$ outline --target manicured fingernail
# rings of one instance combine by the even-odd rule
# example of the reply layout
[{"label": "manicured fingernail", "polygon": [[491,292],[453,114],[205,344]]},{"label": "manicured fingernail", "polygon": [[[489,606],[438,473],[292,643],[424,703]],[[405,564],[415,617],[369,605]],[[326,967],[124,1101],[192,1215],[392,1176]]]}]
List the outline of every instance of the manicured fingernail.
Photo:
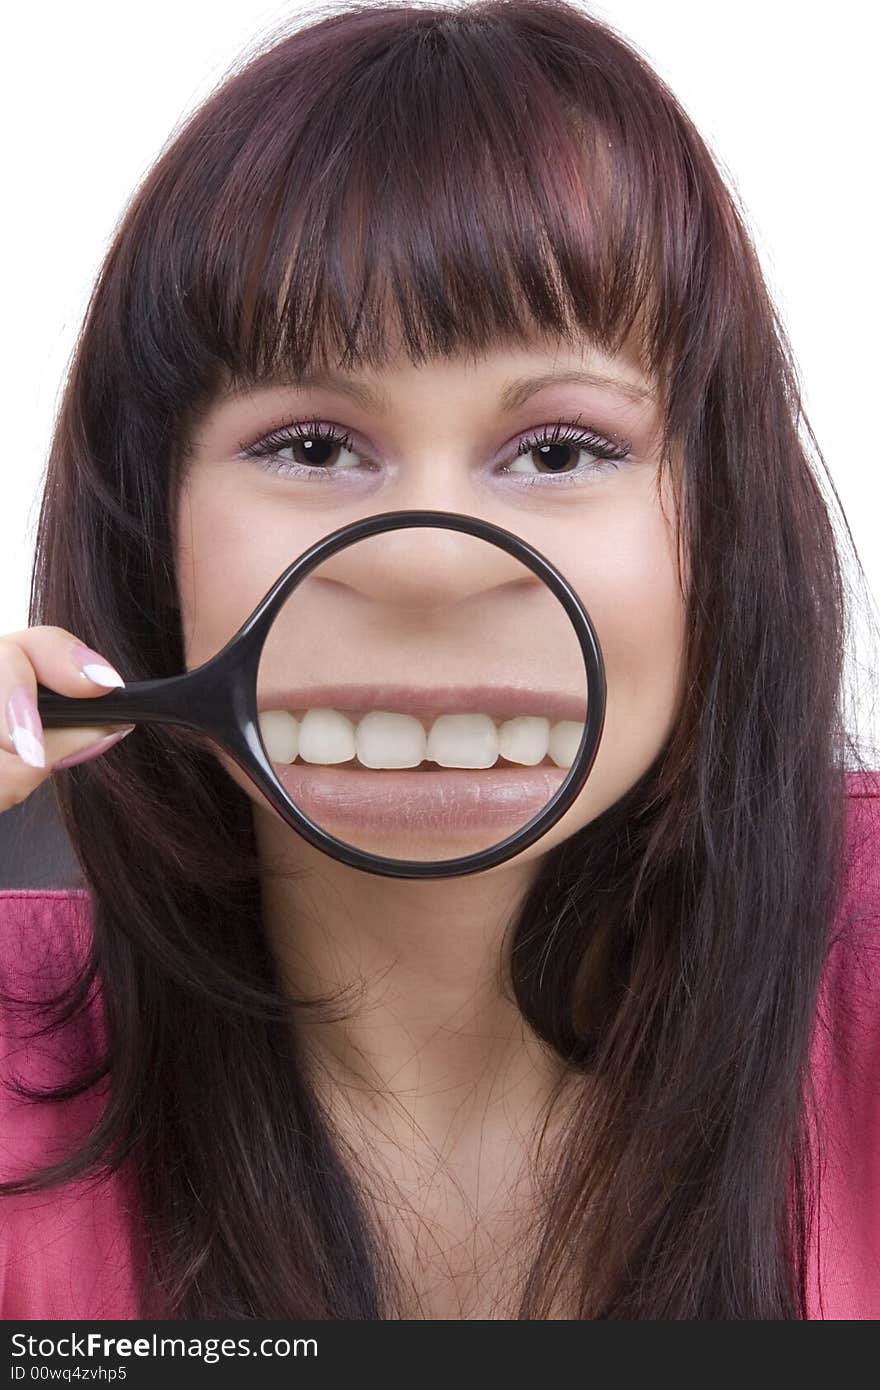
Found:
[{"label": "manicured fingernail", "polygon": [[7,702],[6,713],[11,738],[17,753],[25,763],[33,767],[41,768],[45,767],[45,753],[42,726],[37,705],[30,691],[22,686],[17,686],[13,690]]},{"label": "manicured fingernail", "polygon": [[78,642],[73,648],[72,654],[82,673],[94,682],[107,687],[124,687],[124,680],[114,668],[98,653]]},{"label": "manicured fingernail", "polygon": [[51,771],[74,766],[99,756],[130,733],[137,726],[131,725],[104,737],[95,743],[76,753],[53,763]]}]

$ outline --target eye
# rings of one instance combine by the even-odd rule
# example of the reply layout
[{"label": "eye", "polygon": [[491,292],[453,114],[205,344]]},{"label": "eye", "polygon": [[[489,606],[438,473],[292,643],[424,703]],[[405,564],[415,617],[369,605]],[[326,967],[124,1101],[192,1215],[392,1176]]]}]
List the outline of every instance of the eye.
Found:
[{"label": "eye", "polygon": [[[581,475],[614,469],[629,456],[630,443],[615,444],[592,431],[578,429],[576,425],[560,422],[551,430],[545,430],[525,438],[517,444],[518,454],[506,472],[534,477],[552,476],[579,479]],[[576,466],[580,452],[586,452],[593,456],[594,462],[585,466]],[[541,468],[546,468],[549,474],[541,474]]]},{"label": "eye", "polygon": [[[275,431],[253,444],[241,443],[240,448],[244,456],[265,460],[260,466],[268,471],[288,476],[305,476],[316,477],[338,471],[347,471],[353,467],[353,463],[340,461],[337,456],[340,450],[355,459],[353,440],[347,433],[317,421],[297,423]],[[292,457],[289,461],[281,458],[281,449],[291,449]]]}]

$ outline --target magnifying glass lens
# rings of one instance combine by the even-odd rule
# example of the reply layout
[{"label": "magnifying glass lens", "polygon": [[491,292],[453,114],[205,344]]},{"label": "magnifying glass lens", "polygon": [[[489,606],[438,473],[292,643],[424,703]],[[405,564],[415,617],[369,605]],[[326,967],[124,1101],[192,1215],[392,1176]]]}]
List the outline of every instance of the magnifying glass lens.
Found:
[{"label": "magnifying glass lens", "polygon": [[280,608],[264,642],[256,678],[259,727],[264,749],[289,801],[321,829],[359,851],[405,861],[442,861],[489,850],[535,819],[559,790],[577,753],[586,721],[588,688],[581,645],[565,607],[539,576],[502,548],[473,535],[441,527],[405,527],[365,537],[326,559],[308,574]]}]

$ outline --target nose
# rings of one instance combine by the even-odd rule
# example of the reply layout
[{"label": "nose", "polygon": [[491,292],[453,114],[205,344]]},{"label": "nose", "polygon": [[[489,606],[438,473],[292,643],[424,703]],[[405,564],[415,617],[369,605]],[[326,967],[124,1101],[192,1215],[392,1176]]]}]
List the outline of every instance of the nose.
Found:
[{"label": "nose", "polygon": [[509,594],[515,586],[542,586],[542,581],[517,559],[499,546],[474,535],[439,526],[410,526],[366,537],[326,560],[315,572],[321,579],[345,586],[374,601],[401,609],[431,609],[455,605],[484,597],[491,592],[502,588]]}]

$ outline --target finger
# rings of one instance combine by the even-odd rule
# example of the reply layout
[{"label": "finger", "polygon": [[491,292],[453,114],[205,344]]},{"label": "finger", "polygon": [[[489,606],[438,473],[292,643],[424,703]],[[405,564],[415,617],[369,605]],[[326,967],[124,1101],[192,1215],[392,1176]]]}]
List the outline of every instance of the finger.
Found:
[{"label": "finger", "polygon": [[[106,659],[83,644],[71,633],[59,627],[37,626],[0,637],[0,730],[3,750],[15,753],[32,767],[46,766],[47,760],[42,724],[37,707],[37,683],[71,697],[95,697],[125,683]],[[54,757],[65,756],[115,726],[98,725],[98,719],[86,732],[93,736],[84,739],[82,727],[64,731],[68,738],[51,740]]]}]

